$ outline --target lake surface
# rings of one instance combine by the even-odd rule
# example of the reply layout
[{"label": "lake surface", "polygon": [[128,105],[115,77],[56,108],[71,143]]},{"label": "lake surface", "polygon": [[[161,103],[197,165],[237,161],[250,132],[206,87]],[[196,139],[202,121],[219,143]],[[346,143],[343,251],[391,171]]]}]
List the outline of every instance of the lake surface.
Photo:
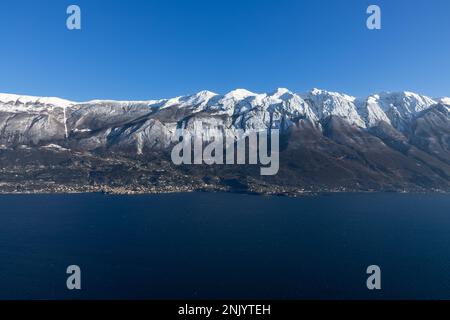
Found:
[{"label": "lake surface", "polygon": [[[5,299],[250,299],[369,299],[373,298],[402,299],[433,298],[450,300],[450,195],[384,194],[340,194],[301,198],[270,197],[236,194],[193,193],[182,194],[131,196],[113,196],[96,194],[70,195],[0,195],[0,298]],[[70,265],[80,265],[82,272],[82,291],[69,291],[66,287],[66,268]],[[370,265],[380,265],[382,273],[382,291],[369,291],[366,286],[366,268]]]}]

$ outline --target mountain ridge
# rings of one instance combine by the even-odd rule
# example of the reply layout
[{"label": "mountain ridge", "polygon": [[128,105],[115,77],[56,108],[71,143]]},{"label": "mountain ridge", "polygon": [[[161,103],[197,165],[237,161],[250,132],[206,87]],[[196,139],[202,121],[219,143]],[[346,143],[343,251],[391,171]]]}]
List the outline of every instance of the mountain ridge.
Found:
[{"label": "mountain ridge", "polygon": [[[315,89],[303,94],[297,94],[285,88],[278,88],[272,92],[260,94],[243,89],[237,89],[222,95],[205,90],[192,95],[157,100],[135,101],[96,100],[75,103],[64,99],[0,94],[0,192],[68,192],[110,190],[133,192],[189,191],[202,189],[213,190],[243,190],[247,192],[291,194],[322,191],[450,191],[450,107],[448,98],[434,99],[411,92],[381,93],[359,98],[345,94]],[[198,124],[206,137],[213,137],[218,131],[233,135],[239,130],[254,131],[280,129],[282,136],[280,155],[280,171],[277,176],[262,178],[252,166],[173,166],[168,155],[173,145],[173,135],[179,128],[198,134]]]},{"label": "mountain ridge", "polygon": [[263,93],[255,93],[246,89],[240,88],[235,89],[223,95],[207,90],[202,90],[196,93],[168,98],[155,99],[137,100],[94,99],[83,101],[76,101],[54,96],[40,96],[26,95],[11,93],[0,93],[0,103],[4,104],[10,102],[27,104],[32,103],[42,103],[59,107],[70,105],[111,102],[112,103],[148,103],[149,105],[156,104],[166,101],[168,102],[176,99],[180,99],[198,96],[205,96],[209,95],[212,97],[216,96],[223,97],[237,97],[241,96],[241,99],[251,96],[281,96],[285,94],[295,95],[300,97],[304,97],[310,94],[316,95],[318,94],[339,95],[347,98],[350,100],[357,100],[362,101],[375,96],[402,95],[409,96],[414,95],[417,97],[424,97],[437,103],[450,104],[450,97],[443,97],[433,98],[429,96],[416,93],[409,91],[383,91],[378,93],[374,93],[367,96],[354,96],[334,91],[330,91],[322,89],[314,88],[306,92],[300,93],[295,92],[283,87],[279,87],[271,92]]}]

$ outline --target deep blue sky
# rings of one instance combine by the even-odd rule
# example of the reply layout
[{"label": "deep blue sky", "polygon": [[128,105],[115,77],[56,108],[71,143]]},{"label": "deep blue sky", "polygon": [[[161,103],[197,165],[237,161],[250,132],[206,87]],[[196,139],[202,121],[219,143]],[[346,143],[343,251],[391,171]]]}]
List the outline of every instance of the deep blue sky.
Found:
[{"label": "deep blue sky", "polygon": [[[245,88],[258,92],[271,91],[278,87],[287,87],[299,93],[316,87],[360,96],[379,91],[411,90],[433,96],[450,96],[450,1],[446,0],[296,0],[85,0],[2,0],[0,4],[0,92],[62,97],[79,101],[96,98],[129,99],[143,99],[169,97],[196,92],[203,89],[224,93],[235,88]],[[371,31],[366,28],[366,9],[369,4],[379,4],[382,10],[382,31]],[[69,4],[78,4],[82,11],[82,31],[70,31],[66,29],[66,9]]]}]

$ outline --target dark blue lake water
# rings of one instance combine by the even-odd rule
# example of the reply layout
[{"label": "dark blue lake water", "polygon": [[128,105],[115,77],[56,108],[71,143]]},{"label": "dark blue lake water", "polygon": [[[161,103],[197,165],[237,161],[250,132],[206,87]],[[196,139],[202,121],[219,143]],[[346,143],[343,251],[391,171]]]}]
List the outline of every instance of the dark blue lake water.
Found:
[{"label": "dark blue lake water", "polygon": [[[78,298],[170,299],[253,298],[297,299],[412,298],[450,298],[450,196],[441,195],[371,194],[341,194],[302,198],[264,197],[250,195],[193,193],[181,194],[135,196],[75,195],[14,195],[0,196],[0,299],[69,299]],[[382,269],[382,290],[375,292],[366,289],[366,267],[375,264]],[[82,291],[66,290],[66,267],[75,264],[82,269]]]}]

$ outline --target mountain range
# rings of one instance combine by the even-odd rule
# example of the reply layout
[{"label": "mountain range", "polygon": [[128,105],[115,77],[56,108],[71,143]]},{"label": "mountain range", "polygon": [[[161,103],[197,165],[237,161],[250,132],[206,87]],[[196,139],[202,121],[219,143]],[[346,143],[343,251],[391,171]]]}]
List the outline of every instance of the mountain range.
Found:
[{"label": "mountain range", "polygon": [[[360,98],[345,94],[316,89],[299,95],[281,87],[272,93],[256,94],[244,89],[238,89],[222,95],[207,91],[169,99],[138,101],[95,100],[87,102],[75,102],[62,99],[0,94],[0,192],[88,192],[93,191],[141,193],[204,190],[215,190],[278,194],[297,194],[326,191],[371,191],[448,192],[450,188],[450,98],[433,98],[410,92],[386,92]],[[203,132],[222,130],[236,130],[255,131],[279,129],[282,134],[279,174],[272,177],[260,177],[258,168],[249,165],[175,166],[170,162],[171,138],[177,128],[193,131],[196,123],[201,123]]]}]

